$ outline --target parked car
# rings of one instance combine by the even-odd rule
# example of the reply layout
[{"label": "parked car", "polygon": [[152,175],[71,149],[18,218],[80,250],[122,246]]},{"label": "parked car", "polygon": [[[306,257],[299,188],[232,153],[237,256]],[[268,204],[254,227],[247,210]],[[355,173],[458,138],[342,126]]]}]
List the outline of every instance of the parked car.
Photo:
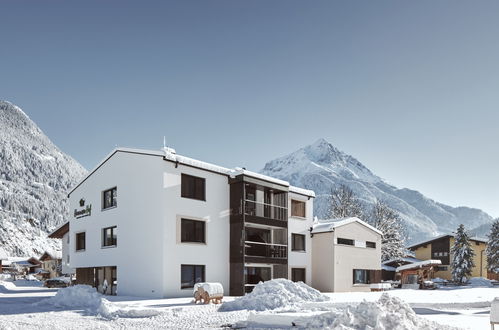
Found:
[{"label": "parked car", "polygon": [[44,282],[44,286],[48,288],[61,288],[68,287],[70,283],[69,280],[67,280],[63,278],[55,278],[53,279],[49,279]]}]

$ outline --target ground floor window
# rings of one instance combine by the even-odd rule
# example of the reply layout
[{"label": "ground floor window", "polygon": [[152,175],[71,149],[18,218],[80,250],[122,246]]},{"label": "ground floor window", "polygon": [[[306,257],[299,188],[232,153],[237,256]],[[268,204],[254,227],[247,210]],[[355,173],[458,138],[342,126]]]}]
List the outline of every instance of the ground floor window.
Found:
[{"label": "ground floor window", "polygon": [[354,269],[353,272],[353,284],[369,284],[370,282],[369,270],[361,269]]},{"label": "ground floor window", "polygon": [[293,282],[296,282],[300,281],[305,282],[306,278],[306,269],[304,268],[292,268],[291,271],[291,278]]},{"label": "ground floor window", "polygon": [[193,288],[195,283],[205,282],[205,265],[181,265],[181,289]]},{"label": "ground floor window", "polygon": [[249,267],[245,267],[244,273],[245,281],[245,293],[251,292],[255,285],[261,282],[267,281],[272,279],[272,271],[271,267],[251,267],[247,266]]}]

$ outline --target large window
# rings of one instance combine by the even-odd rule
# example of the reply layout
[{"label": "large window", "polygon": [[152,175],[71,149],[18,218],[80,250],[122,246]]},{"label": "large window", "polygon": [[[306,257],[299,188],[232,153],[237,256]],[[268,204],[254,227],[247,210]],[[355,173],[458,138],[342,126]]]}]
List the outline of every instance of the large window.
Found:
[{"label": "large window", "polygon": [[193,288],[195,283],[205,282],[205,265],[181,265],[181,289]]},{"label": "large window", "polygon": [[117,245],[117,241],[116,226],[112,227],[110,227],[102,229],[102,246],[105,247],[110,247],[115,246]]},{"label": "large window", "polygon": [[306,278],[306,269],[304,268],[292,268],[291,270],[292,280],[293,282],[297,282],[300,281],[305,282]]},{"label": "large window", "polygon": [[354,243],[354,240],[342,238],[337,238],[337,244],[348,245],[352,245],[353,247]]},{"label": "large window", "polygon": [[202,200],[206,200],[205,187],[205,179],[185,174],[181,174],[181,197],[189,198],[193,199]]},{"label": "large window", "polygon": [[102,197],[102,209],[106,209],[114,207],[118,206],[117,205],[117,188],[115,187],[104,191]]},{"label": "large window", "polygon": [[306,209],[305,207],[306,203],[302,201],[292,200],[291,203],[291,216],[296,217],[301,217],[305,218],[306,216]]},{"label": "large window", "polygon": [[79,232],[81,233],[76,233],[75,237],[76,251],[81,251],[85,250],[85,232]]},{"label": "large window", "polygon": [[370,282],[369,270],[359,269],[354,269],[353,272],[353,284],[369,284]]},{"label": "large window", "polygon": [[292,251],[305,251],[305,235],[299,234],[292,234]]},{"label": "large window", "polygon": [[205,233],[205,221],[201,221],[186,219],[181,219],[181,242],[187,242],[204,243],[206,242]]}]

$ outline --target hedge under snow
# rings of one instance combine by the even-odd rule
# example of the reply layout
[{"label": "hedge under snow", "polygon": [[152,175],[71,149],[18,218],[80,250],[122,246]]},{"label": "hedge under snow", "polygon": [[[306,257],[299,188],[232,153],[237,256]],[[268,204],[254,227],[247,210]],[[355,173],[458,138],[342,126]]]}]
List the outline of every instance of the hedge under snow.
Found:
[{"label": "hedge under snow", "polygon": [[238,298],[232,301],[223,303],[219,310],[220,311],[251,310],[260,311],[287,308],[306,302],[323,302],[330,299],[318,291],[301,282],[295,282],[285,279],[275,279],[265,282],[261,282],[255,286],[252,292],[244,296]]}]

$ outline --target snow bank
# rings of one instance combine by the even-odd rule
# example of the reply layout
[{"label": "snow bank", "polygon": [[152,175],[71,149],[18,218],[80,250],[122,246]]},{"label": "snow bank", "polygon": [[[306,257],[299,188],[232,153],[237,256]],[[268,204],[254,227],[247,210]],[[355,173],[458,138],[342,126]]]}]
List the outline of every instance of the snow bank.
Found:
[{"label": "snow bank", "polygon": [[103,298],[101,294],[96,291],[93,287],[86,285],[76,285],[70,287],[64,288],[59,290],[55,296],[48,298],[47,302],[55,306],[62,307],[81,307],[93,309],[98,309],[101,304]]},{"label": "snow bank", "polygon": [[356,306],[349,306],[343,310],[335,309],[331,309],[323,312],[315,311],[303,311],[300,313],[275,313],[270,311],[261,313],[251,313],[246,322],[241,322],[236,325],[252,328],[257,328],[274,327],[285,328],[295,326],[299,328],[310,329],[323,329],[346,330],[369,329],[383,330],[386,329],[409,330],[417,330],[421,329],[430,330],[449,330],[453,328],[432,322],[415,314],[408,304],[397,298],[385,293],[381,297],[377,302],[369,302],[365,301]]},{"label": "snow bank", "polygon": [[149,317],[158,315],[160,311],[153,309],[149,309],[142,307],[124,305],[120,306],[105,299],[102,294],[98,293],[93,287],[86,285],[76,285],[61,289],[60,289],[54,297],[49,298],[45,301],[55,306],[65,308],[85,308],[88,312],[110,319],[119,317],[126,318]]},{"label": "snow bank", "polygon": [[493,285],[491,281],[485,278],[481,277],[473,277],[467,282],[473,287],[493,287]]},{"label": "snow bank", "polygon": [[246,295],[229,302],[225,302],[218,311],[252,310],[261,311],[292,307],[305,302],[322,302],[330,300],[318,291],[301,282],[295,282],[285,279],[276,279],[258,283],[252,292]]}]

